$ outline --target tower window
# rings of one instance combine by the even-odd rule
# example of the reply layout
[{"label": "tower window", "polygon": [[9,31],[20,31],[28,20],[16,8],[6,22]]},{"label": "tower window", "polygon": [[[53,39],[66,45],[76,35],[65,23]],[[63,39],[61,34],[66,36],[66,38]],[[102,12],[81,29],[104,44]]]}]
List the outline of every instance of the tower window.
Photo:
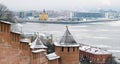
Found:
[{"label": "tower window", "polygon": [[0,22],[0,33],[1,31],[1,26],[2,24]]},{"label": "tower window", "polygon": [[62,47],[62,53],[64,51],[64,47]]},{"label": "tower window", "polygon": [[77,48],[77,52],[79,49],[80,48]]},{"label": "tower window", "polygon": [[68,51],[69,53],[70,49],[68,46]]},{"label": "tower window", "polygon": [[3,32],[3,24],[1,22],[1,32]]},{"label": "tower window", "polygon": [[75,51],[75,47],[73,47],[73,53]]}]

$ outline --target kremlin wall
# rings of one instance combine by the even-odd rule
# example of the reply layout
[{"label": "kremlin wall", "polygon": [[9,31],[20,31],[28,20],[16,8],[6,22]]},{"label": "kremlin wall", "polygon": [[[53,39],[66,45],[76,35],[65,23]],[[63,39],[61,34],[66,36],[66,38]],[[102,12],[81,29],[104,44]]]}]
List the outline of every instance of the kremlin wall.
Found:
[{"label": "kremlin wall", "polygon": [[56,51],[48,54],[47,53],[48,47],[44,45],[40,38],[40,37],[37,33],[35,37],[35,38],[31,40],[24,38],[24,37],[21,33],[13,32],[12,32],[10,28],[11,28],[11,23],[9,23],[5,21],[0,20],[0,64],[112,64],[112,54],[109,52],[105,50],[103,50],[99,48],[77,43],[72,35],[69,30],[67,26],[64,34],[59,42],[54,42],[55,50]]}]

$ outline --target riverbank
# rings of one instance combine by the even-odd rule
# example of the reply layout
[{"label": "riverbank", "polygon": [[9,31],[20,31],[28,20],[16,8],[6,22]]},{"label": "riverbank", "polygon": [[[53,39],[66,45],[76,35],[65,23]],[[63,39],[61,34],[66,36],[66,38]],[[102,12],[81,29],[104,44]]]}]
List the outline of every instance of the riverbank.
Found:
[{"label": "riverbank", "polygon": [[108,22],[117,21],[119,20],[114,20],[108,19],[110,20],[95,20],[83,21],[46,21],[34,20],[25,20],[25,22],[40,23],[53,24],[77,24],[86,23],[90,23],[103,22]]}]

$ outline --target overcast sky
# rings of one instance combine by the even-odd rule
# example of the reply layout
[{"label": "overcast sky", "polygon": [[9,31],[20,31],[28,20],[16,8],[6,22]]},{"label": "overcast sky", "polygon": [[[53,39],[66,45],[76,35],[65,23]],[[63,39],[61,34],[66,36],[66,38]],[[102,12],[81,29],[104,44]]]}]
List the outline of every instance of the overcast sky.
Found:
[{"label": "overcast sky", "polygon": [[119,7],[120,9],[120,0],[0,0],[0,4],[1,3],[5,5],[11,10],[17,11],[22,10],[40,10],[44,9],[51,10],[84,10],[82,11],[89,9],[111,9],[120,10]]}]

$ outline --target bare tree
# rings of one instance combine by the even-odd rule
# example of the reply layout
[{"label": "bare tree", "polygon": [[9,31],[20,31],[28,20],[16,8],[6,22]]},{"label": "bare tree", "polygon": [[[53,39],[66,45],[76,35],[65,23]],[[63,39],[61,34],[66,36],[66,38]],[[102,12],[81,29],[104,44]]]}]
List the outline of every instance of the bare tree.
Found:
[{"label": "bare tree", "polygon": [[12,12],[10,11],[9,10],[5,5],[0,4],[0,20],[4,20],[12,22],[14,22],[14,17]]}]

